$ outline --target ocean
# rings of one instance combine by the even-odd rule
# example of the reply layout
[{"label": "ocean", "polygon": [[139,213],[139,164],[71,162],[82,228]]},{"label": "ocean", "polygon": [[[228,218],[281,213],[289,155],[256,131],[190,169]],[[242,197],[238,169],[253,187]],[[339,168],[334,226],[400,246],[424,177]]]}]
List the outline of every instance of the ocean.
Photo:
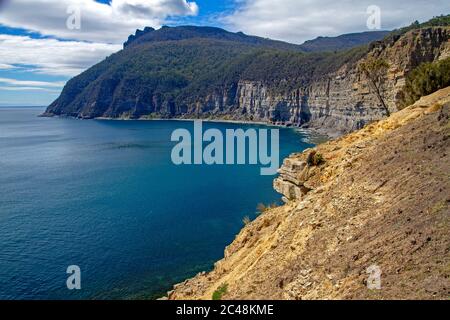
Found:
[{"label": "ocean", "polygon": [[[178,128],[192,130],[193,124],[188,121],[129,121],[83,120],[60,118],[40,118],[43,108],[11,108],[1,107],[0,112],[0,299],[153,299],[161,296],[175,284],[202,271],[210,271],[214,262],[223,257],[224,248],[231,242],[242,227],[244,216],[255,219],[257,203],[279,203],[281,196],[272,189],[273,176],[261,176],[259,165],[173,165],[170,152],[176,143],[170,141],[171,133]],[[280,131],[280,161],[290,154],[314,146],[308,142],[308,133],[283,127]],[[75,264],[81,268],[81,290],[68,290],[66,268]],[[241,128],[267,128],[257,125],[205,122],[202,127],[222,130]]]}]

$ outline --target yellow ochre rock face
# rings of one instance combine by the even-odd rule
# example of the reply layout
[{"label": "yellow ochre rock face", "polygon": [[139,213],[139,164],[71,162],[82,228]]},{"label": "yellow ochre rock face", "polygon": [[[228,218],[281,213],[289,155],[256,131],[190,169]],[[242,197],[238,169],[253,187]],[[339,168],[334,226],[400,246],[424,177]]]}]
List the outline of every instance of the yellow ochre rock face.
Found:
[{"label": "yellow ochre rock face", "polygon": [[[176,286],[168,295],[169,299],[211,299],[214,292],[225,283],[228,289],[221,299],[448,299],[450,268],[449,246],[450,155],[450,86],[422,99],[413,105],[394,114],[385,120],[373,123],[358,131],[286,159],[274,186],[284,197],[287,204],[267,211],[243,228],[232,244],[225,251],[225,258],[216,263],[213,271],[201,274]],[[369,289],[367,269],[372,266],[380,268],[381,289]]]}]

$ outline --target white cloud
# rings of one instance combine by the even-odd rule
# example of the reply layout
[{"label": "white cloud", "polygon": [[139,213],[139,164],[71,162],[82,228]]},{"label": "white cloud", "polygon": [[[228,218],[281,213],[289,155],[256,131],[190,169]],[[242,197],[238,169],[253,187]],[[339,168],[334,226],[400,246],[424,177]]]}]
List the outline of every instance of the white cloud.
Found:
[{"label": "white cloud", "polygon": [[423,21],[441,14],[448,14],[450,7],[448,0],[400,0],[396,1],[388,0],[363,0],[359,1],[351,0],[261,0],[235,0],[238,7],[232,14],[221,17],[223,24],[230,29],[236,31],[242,31],[251,34],[298,43],[321,36],[335,36],[346,33],[368,31],[367,24],[368,15],[365,10],[371,5],[378,5],[381,10],[381,28],[385,30],[392,29],[407,25],[416,20]]},{"label": "white cloud", "polygon": [[15,66],[7,64],[0,63],[0,70],[6,70],[15,69]]},{"label": "white cloud", "polygon": [[198,5],[194,2],[189,2],[185,0],[112,0],[111,5],[113,12],[123,15],[127,15],[135,18],[148,19],[149,17],[159,19],[164,19],[167,17],[176,15],[181,16],[198,15]]},{"label": "white cloud", "polygon": [[53,93],[57,94],[61,92],[61,90],[53,90],[48,88],[36,87],[16,87],[0,86],[0,90],[11,91],[37,91]]},{"label": "white cloud", "polygon": [[4,83],[9,85],[18,86],[26,86],[37,87],[41,86],[46,87],[55,87],[59,88],[64,86],[65,82],[56,82],[40,81],[36,81],[20,80],[8,78],[0,78],[0,83]]},{"label": "white cloud", "polygon": [[[0,71],[12,71],[22,76],[33,73],[42,75],[43,79],[49,79],[43,75],[71,77],[76,75],[113,53],[119,51],[129,35],[146,26],[159,27],[168,17],[183,16],[193,16],[198,14],[198,7],[195,2],[187,0],[112,0],[110,5],[97,2],[93,0],[17,0],[1,1],[0,25],[22,29],[45,36],[54,37],[58,39],[41,38],[37,39],[26,36],[0,34]],[[0,81],[0,92],[45,92],[49,94],[58,94],[65,83],[43,81],[19,80],[2,77]],[[67,21],[74,12],[74,8],[80,11],[80,29],[71,29],[67,27]],[[16,100],[21,100],[20,96],[14,96]],[[52,97],[46,96],[45,103]],[[73,40],[63,41],[56,39]]]},{"label": "white cloud", "polygon": [[116,45],[101,43],[92,43],[72,41],[61,41],[54,39],[33,39],[27,36],[0,35],[0,63],[7,65],[17,65],[34,66],[25,71],[43,74],[61,76],[75,76],[91,66],[105,58],[111,54],[121,49],[121,45]]},{"label": "white cloud", "polygon": [[[197,15],[198,7],[196,3],[185,0],[112,0],[111,5],[100,3],[93,0],[14,0],[6,3],[0,16],[0,23],[9,27],[20,28],[39,33],[42,35],[53,36],[64,39],[121,44],[138,28],[148,26],[159,27],[168,16],[188,16]],[[80,8],[80,29],[70,30],[67,26],[67,21],[73,11],[68,12],[68,8]]]}]

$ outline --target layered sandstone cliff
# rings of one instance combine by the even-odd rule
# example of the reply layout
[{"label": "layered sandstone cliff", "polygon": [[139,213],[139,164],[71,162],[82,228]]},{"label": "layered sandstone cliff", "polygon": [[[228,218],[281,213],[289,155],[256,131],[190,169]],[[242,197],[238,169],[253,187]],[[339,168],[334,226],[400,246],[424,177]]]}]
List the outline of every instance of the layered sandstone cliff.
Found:
[{"label": "layered sandstone cliff", "polygon": [[[261,81],[240,80],[235,89],[227,89],[208,96],[190,107],[188,114],[198,114],[204,117],[225,117],[229,119],[262,121],[283,124],[311,127],[332,135],[337,135],[350,132],[361,128],[368,123],[384,118],[386,114],[381,102],[371,88],[367,78],[359,69],[359,65],[369,57],[381,58],[387,61],[389,65],[381,91],[383,99],[391,112],[399,111],[406,74],[422,63],[441,60],[450,57],[450,28],[446,27],[413,30],[402,36],[396,36],[372,44],[369,53],[359,61],[342,65],[337,71],[309,79],[307,84],[290,91],[282,93],[277,89],[280,83],[265,83]],[[286,82],[292,81],[286,78]]]},{"label": "layered sandstone cliff", "polygon": [[[388,119],[370,124],[363,129],[299,154],[295,154],[286,160],[274,185],[287,201],[285,205],[267,211],[245,227],[226,250],[224,259],[216,263],[213,271],[201,274],[176,286],[169,294],[169,299],[211,299],[213,293],[223,285],[228,285],[224,299],[448,299],[450,283],[449,193],[450,151],[450,86],[422,99],[412,106],[391,115]],[[381,289],[370,290],[367,285],[370,267],[375,267],[381,270]]]}]

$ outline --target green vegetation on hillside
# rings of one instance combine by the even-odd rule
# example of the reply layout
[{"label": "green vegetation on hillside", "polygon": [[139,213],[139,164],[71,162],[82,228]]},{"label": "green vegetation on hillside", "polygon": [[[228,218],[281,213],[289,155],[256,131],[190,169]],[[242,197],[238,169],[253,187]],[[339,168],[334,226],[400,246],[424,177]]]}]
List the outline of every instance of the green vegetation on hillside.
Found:
[{"label": "green vegetation on hillside", "polygon": [[354,33],[341,35],[336,37],[319,37],[313,40],[307,41],[300,46],[304,52],[330,52],[342,50],[346,50],[363,45],[366,45],[374,41],[382,40],[385,37],[391,32],[388,31],[367,31],[369,32]]},{"label": "green vegetation on hillside", "polygon": [[421,24],[416,21],[414,24],[421,28],[426,27],[445,26],[450,26],[450,15],[441,15],[433,18],[428,21]]},{"label": "green vegetation on hillside", "polygon": [[428,21],[421,23],[418,21],[413,22],[411,25],[393,31],[387,38],[394,37],[398,36],[397,37],[410,31],[422,28],[432,27],[445,26],[450,26],[450,15],[442,15],[433,18]]},{"label": "green vegetation on hillside", "polygon": [[432,63],[424,63],[409,73],[406,79],[406,85],[403,94],[404,94],[402,104],[403,107],[409,106],[418,100],[423,96],[430,94],[440,89],[450,86],[450,57],[444,60]]},{"label": "green vegetation on hillside", "polygon": [[[296,51],[286,51],[235,42],[211,39],[188,39],[176,41],[150,42],[131,46],[115,54],[68,82],[60,97],[49,109],[55,113],[76,114],[87,105],[96,105],[90,116],[101,116],[107,111],[109,116],[117,116],[125,113],[138,102],[151,102],[155,104],[180,107],[197,102],[209,94],[213,94],[225,88],[233,88],[240,80],[249,80],[270,83],[272,88],[281,93],[306,85],[312,80],[337,69],[345,63],[355,62],[367,52],[367,47],[362,47],[335,53],[321,53],[307,54]],[[142,107],[129,116],[140,116],[152,113],[150,107]]]},{"label": "green vegetation on hillside", "polygon": [[223,284],[214,292],[212,296],[212,300],[221,300],[223,295],[227,293],[228,289],[228,284],[224,283],[226,284]]}]

